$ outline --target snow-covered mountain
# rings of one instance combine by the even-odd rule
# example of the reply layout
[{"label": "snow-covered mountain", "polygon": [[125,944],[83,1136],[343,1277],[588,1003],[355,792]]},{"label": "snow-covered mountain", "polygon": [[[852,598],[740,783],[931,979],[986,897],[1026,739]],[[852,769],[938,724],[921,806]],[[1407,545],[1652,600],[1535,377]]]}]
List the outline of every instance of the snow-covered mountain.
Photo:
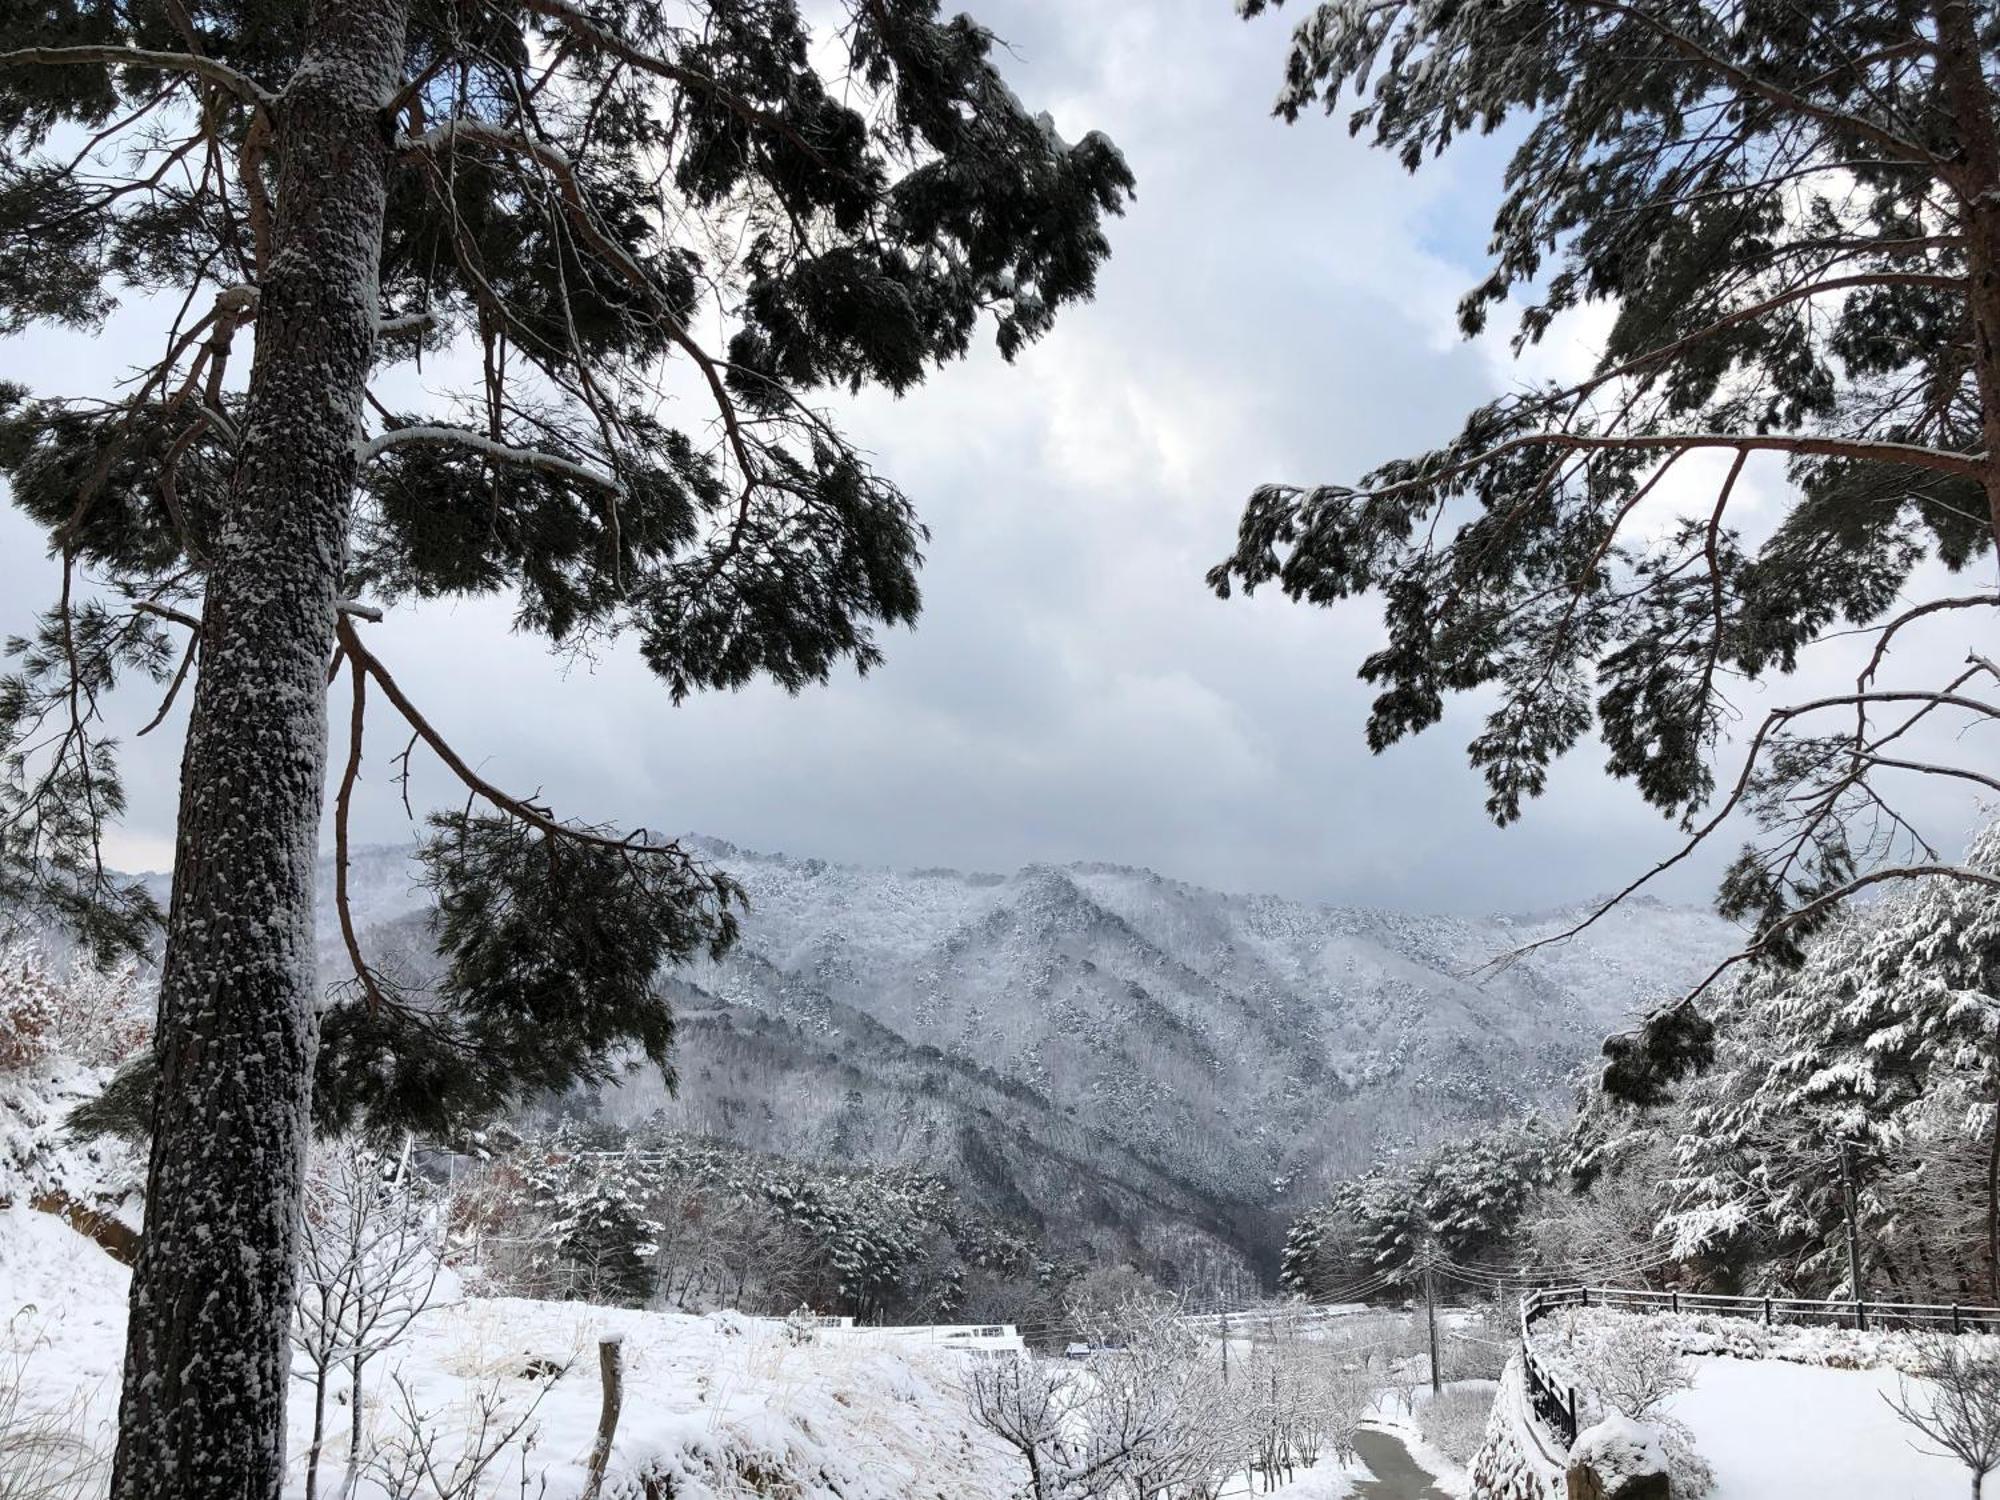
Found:
[{"label": "snow-covered mountain", "polygon": [[[1208,890],[1137,869],[1101,865],[1031,866],[1010,875],[869,869],[749,852],[715,840],[695,841],[750,893],[740,947],[673,978],[683,1022],[677,1098],[656,1079],[636,1078],[604,1106],[626,1118],[663,1109],[674,1123],[768,1151],[931,1165],[1058,1240],[1081,1240],[1213,1283],[1212,1263],[1237,1251],[1265,1261],[1291,1208],[1388,1153],[1564,1096],[1573,1072],[1642,1005],[1683,987],[1731,949],[1734,931],[1707,913],[1641,901],[1625,905],[1570,942],[1481,973],[1488,960],[1568,924],[1575,912],[1473,919],[1356,910]],[[421,899],[400,850],[363,852],[351,877],[360,913],[382,941],[415,947]]]}]

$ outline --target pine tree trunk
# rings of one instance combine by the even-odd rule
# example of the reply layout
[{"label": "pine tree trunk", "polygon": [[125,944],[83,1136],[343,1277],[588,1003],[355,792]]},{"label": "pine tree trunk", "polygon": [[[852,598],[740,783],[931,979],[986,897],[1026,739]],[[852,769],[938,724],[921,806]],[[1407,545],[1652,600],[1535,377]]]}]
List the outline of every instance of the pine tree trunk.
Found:
[{"label": "pine tree trunk", "polygon": [[1979,394],[1986,465],[1984,481],[1996,550],[2000,550],[2000,101],[1986,80],[1979,40],[1979,21],[1973,0],[1935,0],[1938,67],[1958,146],[1957,157],[1945,174],[1963,211],[1961,226],[1967,263],[1973,370]]},{"label": "pine tree trunk", "polygon": [[326,751],[325,686],[355,473],[364,383],[373,356],[389,144],[383,108],[400,79],[409,0],[316,0],[300,68],[273,111],[277,180],[268,263],[260,268],[256,353],[229,511],[210,549],[199,676],[184,758],[174,879],[155,1048],[159,1065],[143,1245],[135,1269],[112,1495],[121,1500],[276,1500],[284,1475],[288,1334],[316,1033],[314,874]]}]

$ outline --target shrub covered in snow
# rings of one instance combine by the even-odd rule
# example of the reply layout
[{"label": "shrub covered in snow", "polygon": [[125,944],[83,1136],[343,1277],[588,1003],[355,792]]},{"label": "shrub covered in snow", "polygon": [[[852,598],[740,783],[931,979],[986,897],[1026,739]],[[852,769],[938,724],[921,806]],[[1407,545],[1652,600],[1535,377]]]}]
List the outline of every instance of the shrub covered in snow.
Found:
[{"label": "shrub covered in snow", "polygon": [[1471,1464],[1484,1438],[1495,1399],[1494,1385],[1482,1383],[1449,1386],[1416,1406],[1415,1421],[1425,1442],[1460,1466]]},{"label": "shrub covered in snow", "polygon": [[1579,1395],[1579,1422],[1593,1426],[1615,1418],[1647,1424],[1669,1467],[1673,1494],[1683,1500],[1697,1500],[1713,1486],[1713,1475],[1696,1451],[1692,1435],[1684,1425],[1661,1410],[1670,1397],[1693,1386],[1693,1375],[1672,1332],[1653,1318],[1618,1314],[1593,1315],[1593,1310],[1581,1309],[1558,1316],[1555,1328],[1537,1337],[1537,1349],[1560,1349],[1550,1362],[1558,1379],[1575,1387]]}]

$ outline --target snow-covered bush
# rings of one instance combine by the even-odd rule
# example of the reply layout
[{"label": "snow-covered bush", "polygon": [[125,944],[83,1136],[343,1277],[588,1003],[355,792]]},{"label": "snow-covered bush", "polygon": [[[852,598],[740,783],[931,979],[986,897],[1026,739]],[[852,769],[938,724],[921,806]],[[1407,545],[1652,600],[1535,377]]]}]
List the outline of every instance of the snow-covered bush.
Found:
[{"label": "snow-covered bush", "polygon": [[1417,1405],[1414,1418],[1425,1441],[1458,1465],[1469,1465],[1482,1442],[1494,1401],[1494,1388],[1487,1384],[1450,1386]]},{"label": "snow-covered bush", "polygon": [[1693,1386],[1693,1374],[1671,1329],[1661,1319],[1568,1308],[1555,1319],[1556,1329],[1536,1334],[1538,1347],[1559,1351],[1554,1363],[1581,1394],[1586,1427],[1614,1412],[1654,1428],[1669,1465],[1672,1493],[1681,1500],[1696,1500],[1714,1486],[1712,1473],[1696,1451],[1690,1429],[1662,1409],[1672,1396]]},{"label": "snow-covered bush", "polygon": [[[496,1382],[477,1386],[449,1425],[439,1413],[421,1408],[411,1386],[398,1376],[392,1378],[395,1395],[388,1412],[389,1433],[369,1452],[367,1471],[388,1500],[495,1500],[511,1491],[524,1496],[535,1492],[529,1465],[537,1441],[536,1412],[554,1381],[543,1381],[533,1397],[516,1407],[510,1407]],[[515,1485],[494,1482],[510,1456],[518,1475]]]},{"label": "snow-covered bush", "polygon": [[1604,1327],[1585,1343],[1581,1361],[1584,1380],[1603,1404],[1637,1421],[1650,1420],[1669,1397],[1692,1387],[1694,1377],[1678,1348],[1646,1319],[1630,1317]]},{"label": "snow-covered bush", "polygon": [[0,947],[0,1072],[17,1071],[57,1053],[89,1068],[122,1063],[146,1043],[151,1034],[152,998],[144,972],[131,960],[102,971],[79,963],[61,964],[33,942],[17,941]]},{"label": "snow-covered bush", "polygon": [[15,943],[0,950],[0,1072],[17,1072],[38,1062],[53,1050],[56,1009],[56,986],[34,949]]}]

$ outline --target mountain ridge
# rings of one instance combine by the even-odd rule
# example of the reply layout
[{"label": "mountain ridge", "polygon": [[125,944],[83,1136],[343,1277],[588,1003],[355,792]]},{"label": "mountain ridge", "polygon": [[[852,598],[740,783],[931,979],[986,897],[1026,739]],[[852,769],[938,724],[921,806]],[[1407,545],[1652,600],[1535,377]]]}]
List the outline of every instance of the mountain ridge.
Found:
[{"label": "mountain ridge", "polygon": [[[1092,861],[1029,865],[1011,874],[876,867],[749,850],[715,837],[690,837],[688,845],[742,881],[749,899],[739,946],[722,960],[701,959],[664,977],[681,1015],[677,1094],[642,1074],[607,1092],[594,1106],[623,1120],[659,1113],[673,1126],[784,1154],[935,1169],[1063,1245],[1193,1283],[1268,1273],[1283,1219],[1338,1178],[1440,1137],[1562,1101],[1574,1072],[1637,1007],[1698,977],[1741,941],[1735,930],[1706,913],[1646,900],[1623,904],[1572,941],[1480,974],[1493,955],[1558,931],[1590,907],[1491,917],[1416,914],[1215,891],[1134,866]],[[396,845],[356,850],[349,880],[364,937],[420,950],[423,895]],[[328,973],[340,962],[330,913],[321,914]]]}]

